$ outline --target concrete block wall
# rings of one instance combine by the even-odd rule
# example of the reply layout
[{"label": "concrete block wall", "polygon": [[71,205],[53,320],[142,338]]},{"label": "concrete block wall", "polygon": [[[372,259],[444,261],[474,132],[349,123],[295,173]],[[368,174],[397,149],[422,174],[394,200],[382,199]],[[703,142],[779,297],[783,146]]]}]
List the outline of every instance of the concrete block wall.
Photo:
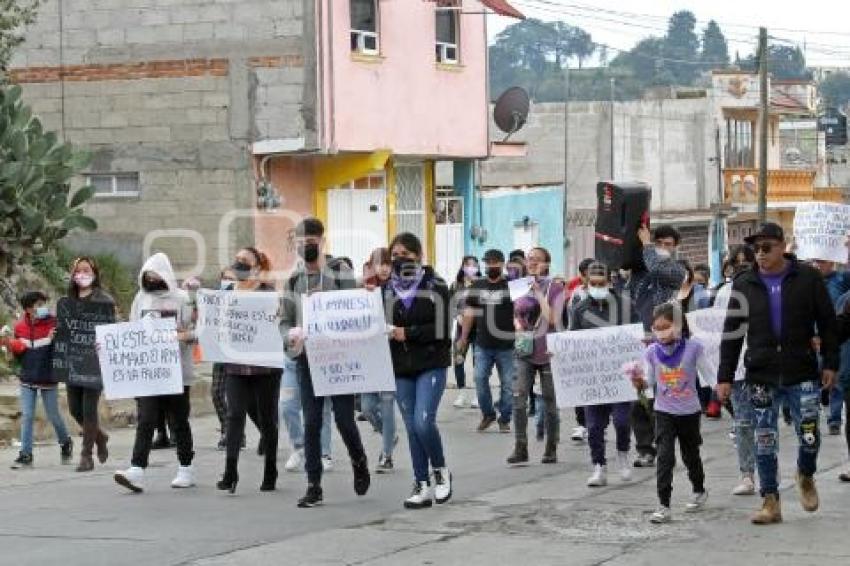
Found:
[{"label": "concrete block wall", "polygon": [[[57,131],[67,140],[90,150],[94,156],[89,172],[139,172],[141,193],[138,198],[98,198],[87,208],[100,224],[97,233],[74,236],[68,244],[91,252],[110,251],[135,268],[141,263],[145,238],[154,230],[196,230],[205,242],[204,275],[215,275],[223,258],[231,258],[234,246],[253,244],[254,168],[249,146],[258,140],[300,136],[316,144],[314,30],[311,0],[46,0],[10,66],[10,79],[24,86],[25,98],[48,129]],[[152,249],[169,253],[179,271],[198,264],[195,242],[179,238],[160,238]],[[232,212],[241,219],[222,229],[222,221]]]},{"label": "concrete block wall", "polygon": [[692,267],[699,263],[709,264],[708,246],[709,238],[709,225],[695,225],[693,226],[681,226],[677,228],[681,235],[681,240],[679,248],[679,257],[688,261]]}]

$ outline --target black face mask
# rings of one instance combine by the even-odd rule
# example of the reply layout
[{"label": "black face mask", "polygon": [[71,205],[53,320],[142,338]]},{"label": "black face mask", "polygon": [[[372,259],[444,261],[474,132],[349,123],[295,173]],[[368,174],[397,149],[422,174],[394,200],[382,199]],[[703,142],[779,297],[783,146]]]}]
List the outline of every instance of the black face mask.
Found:
[{"label": "black face mask", "polygon": [[235,261],[231,267],[231,268],[235,273],[237,280],[244,281],[248,279],[251,275],[252,270],[251,266],[246,263],[239,261]]},{"label": "black face mask", "polygon": [[502,275],[502,269],[499,267],[488,267],[486,271],[487,277],[492,280],[499,279]]},{"label": "black face mask", "polygon": [[143,279],[142,283],[142,287],[145,292],[151,292],[149,293],[167,291],[168,287],[165,281],[159,280],[155,280]]},{"label": "black face mask", "polygon": [[394,273],[398,276],[404,278],[413,277],[418,267],[418,263],[406,258],[395,258],[392,262],[392,268]]},{"label": "black face mask", "polygon": [[305,262],[309,263],[313,263],[318,259],[319,255],[319,245],[316,243],[306,243],[302,245],[299,245],[297,251],[299,256],[303,258]]}]

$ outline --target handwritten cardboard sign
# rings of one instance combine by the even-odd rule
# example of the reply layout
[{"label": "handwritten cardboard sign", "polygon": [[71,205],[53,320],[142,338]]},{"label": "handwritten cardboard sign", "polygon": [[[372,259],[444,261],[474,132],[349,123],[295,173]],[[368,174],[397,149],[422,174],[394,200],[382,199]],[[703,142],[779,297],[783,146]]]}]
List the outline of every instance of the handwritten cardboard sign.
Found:
[{"label": "handwritten cardboard sign", "polygon": [[101,371],[97,352],[95,348],[96,336],[96,328],[100,325],[113,323],[115,319],[115,311],[111,303],[78,300],[66,297],[59,300],[57,304],[57,326],[53,343],[54,347],[52,360],[54,376],[60,381],[66,382],[70,385],[93,389],[101,389]]},{"label": "handwritten cardboard sign", "polygon": [[817,259],[842,263],[848,263],[847,233],[850,228],[850,206],[841,204],[820,202],[811,202],[798,205],[796,210],[793,228],[798,257],[805,260],[810,259]]}]

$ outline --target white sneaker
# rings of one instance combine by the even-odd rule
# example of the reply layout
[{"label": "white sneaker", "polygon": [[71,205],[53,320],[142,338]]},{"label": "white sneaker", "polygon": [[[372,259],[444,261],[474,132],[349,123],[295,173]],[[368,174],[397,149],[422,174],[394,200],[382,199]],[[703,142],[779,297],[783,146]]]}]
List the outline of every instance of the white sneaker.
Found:
[{"label": "white sneaker", "polygon": [[408,509],[420,509],[432,506],[432,496],[430,484],[427,481],[414,483],[414,487],[410,497],[405,500],[404,507]]},{"label": "white sneaker", "polygon": [[195,479],[194,468],[191,466],[179,466],[175,477],[171,484],[172,488],[180,489],[185,488],[190,488],[195,486]]},{"label": "white sneaker", "polygon": [[632,472],[629,460],[629,452],[618,452],[617,457],[618,464],[620,471],[621,478],[623,482],[628,482],[632,481]]},{"label": "white sneaker", "polygon": [[587,484],[588,487],[602,487],[607,485],[607,470],[606,466],[597,464],[595,466],[593,475],[588,479]]},{"label": "white sneaker", "polygon": [[479,403],[477,398],[477,394],[473,394],[470,401],[470,408],[473,409],[479,409]]},{"label": "white sneaker", "polygon": [[330,455],[322,456],[322,466],[324,472],[331,472],[334,468],[334,461]]},{"label": "white sneaker", "polygon": [[452,406],[455,408],[461,409],[465,407],[467,403],[465,392],[462,389],[458,394]]},{"label": "white sneaker", "polygon": [[304,453],[303,449],[297,449],[291,454],[286,463],[284,467],[285,471],[293,473],[298,472],[303,470],[304,466]]},{"label": "white sneaker", "polygon": [[755,494],[755,485],[752,476],[746,475],[742,477],[741,483],[732,490],[732,494],[738,496],[747,496]]},{"label": "white sneaker", "polygon": [[139,493],[143,492],[144,485],[144,469],[136,466],[132,466],[126,470],[115,472],[114,479],[117,483],[135,493]]},{"label": "white sneaker", "polygon": [[575,442],[584,442],[587,437],[587,429],[582,426],[578,426],[573,429],[571,436],[571,440]]},{"label": "white sneaker", "polygon": [[708,498],[708,491],[704,491],[700,493],[694,493],[690,501],[686,505],[686,512],[690,513],[694,513],[699,511],[703,509]]},{"label": "white sneaker", "polygon": [[650,522],[654,524],[661,524],[670,523],[672,519],[671,511],[669,507],[660,506],[650,517]]},{"label": "white sneaker", "polygon": [[435,499],[437,504],[445,504],[452,496],[452,476],[450,471],[446,467],[440,468],[434,470],[435,486]]}]

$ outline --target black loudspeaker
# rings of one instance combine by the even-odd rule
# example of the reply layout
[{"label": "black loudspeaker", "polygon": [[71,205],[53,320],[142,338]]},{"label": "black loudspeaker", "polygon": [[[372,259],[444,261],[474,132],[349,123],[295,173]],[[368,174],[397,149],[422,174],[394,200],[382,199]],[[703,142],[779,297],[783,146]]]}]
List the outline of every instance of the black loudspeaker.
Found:
[{"label": "black loudspeaker", "polygon": [[595,258],[604,263],[612,270],[625,269],[639,270],[643,267],[642,254],[642,246],[637,236],[637,231],[642,224],[649,226],[649,210],[651,199],[651,189],[647,184],[638,183],[598,182],[597,187],[597,217],[595,231]]}]

